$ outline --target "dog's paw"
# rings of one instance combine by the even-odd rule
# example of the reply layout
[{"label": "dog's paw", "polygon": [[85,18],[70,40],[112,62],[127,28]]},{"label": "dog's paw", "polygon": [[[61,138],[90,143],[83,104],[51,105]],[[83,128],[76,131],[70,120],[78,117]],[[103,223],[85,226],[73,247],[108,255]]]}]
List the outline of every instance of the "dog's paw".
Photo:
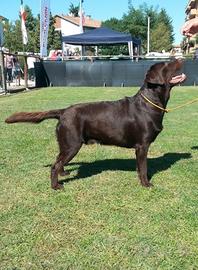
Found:
[{"label": "dog's paw", "polygon": [[71,173],[66,170],[59,173],[60,176],[64,176],[71,175],[69,174]]},{"label": "dog's paw", "polygon": [[64,186],[63,185],[58,183],[57,185],[53,186],[52,185],[52,189],[56,190],[63,189],[64,189]]},{"label": "dog's paw", "polygon": [[149,182],[140,183],[143,184],[141,185],[147,188],[149,188],[153,187],[153,184]]}]

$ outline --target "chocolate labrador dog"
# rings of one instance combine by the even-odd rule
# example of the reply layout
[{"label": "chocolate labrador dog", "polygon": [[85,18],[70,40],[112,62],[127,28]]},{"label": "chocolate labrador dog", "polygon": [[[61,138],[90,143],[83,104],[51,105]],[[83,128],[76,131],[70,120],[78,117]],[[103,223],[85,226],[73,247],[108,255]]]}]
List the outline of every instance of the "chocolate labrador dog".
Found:
[{"label": "chocolate labrador dog", "polygon": [[56,118],[58,122],[56,130],[57,138],[59,144],[60,152],[56,160],[51,169],[51,187],[54,189],[59,189],[64,187],[58,181],[58,175],[66,175],[69,173],[63,168],[79,151],[83,143],[96,142],[106,145],[114,145],[129,148],[135,148],[137,165],[137,171],[141,184],[146,187],[152,186],[148,179],[147,172],[147,155],[150,144],[154,141],[162,129],[163,116],[166,111],[166,106],[170,96],[170,91],[173,86],[183,82],[187,77],[183,74],[175,76],[177,72],[182,68],[182,60],[175,60],[170,62],[163,62],[157,63],[150,67],[145,77],[143,85],[136,95],[116,101],[106,101],[90,103],[78,104],[69,107],[65,109],[54,110],[42,112],[23,112],[15,113],[5,120],[6,123],[26,122],[39,123],[45,119]]}]

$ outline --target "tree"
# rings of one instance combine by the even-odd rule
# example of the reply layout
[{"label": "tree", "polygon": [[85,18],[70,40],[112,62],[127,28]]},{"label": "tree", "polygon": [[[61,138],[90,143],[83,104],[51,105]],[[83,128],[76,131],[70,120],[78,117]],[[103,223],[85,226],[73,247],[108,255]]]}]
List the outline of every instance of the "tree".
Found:
[{"label": "tree", "polygon": [[116,18],[112,18],[108,20],[107,20],[103,22],[102,21],[102,26],[111,28],[115,30],[120,31],[122,30],[122,21]]},{"label": "tree", "polygon": [[161,23],[157,24],[153,30],[151,30],[150,41],[151,47],[151,51],[160,51],[164,50],[166,51],[170,51],[172,47],[172,43],[170,41],[170,34],[168,29],[164,22],[159,22]]},{"label": "tree", "polygon": [[21,28],[21,24],[20,20],[16,20],[15,23],[14,28],[13,26],[12,36],[12,40],[13,44],[11,48],[11,51],[14,52],[20,52],[18,51],[22,52],[23,50],[22,35]]},{"label": "tree", "polygon": [[129,32],[132,36],[140,38],[142,40],[142,44],[144,47],[145,43],[147,34],[147,21],[146,17],[142,8],[136,9],[133,7],[131,7],[131,8],[128,13],[129,14],[124,14],[123,18],[122,19],[122,30],[125,31]]},{"label": "tree", "polygon": [[54,23],[55,25],[55,16],[54,18],[50,12],[50,21],[49,25],[48,40],[48,50],[57,49],[62,49],[61,35],[60,31],[56,31],[55,28]]},{"label": "tree", "polygon": [[25,7],[26,17],[26,27],[28,35],[28,43],[25,47],[26,52],[27,51],[34,52],[36,48],[35,47],[35,32],[37,21],[37,19],[33,17],[32,11],[29,7],[29,6],[26,5]]},{"label": "tree", "polygon": [[[40,50],[40,14],[36,17],[33,16],[31,9],[27,6],[25,6],[25,10],[27,15],[26,20],[26,25],[28,36],[28,44],[24,47],[22,42],[21,21],[20,16],[19,14],[19,19],[14,22],[16,23],[12,23],[6,22],[5,25],[4,29],[5,35],[5,42],[4,46],[10,50],[12,52],[21,51],[25,50],[31,52],[39,52]],[[55,31],[54,22],[55,24],[55,19],[50,13],[50,20],[48,37],[48,48],[49,50],[54,49],[61,49],[62,45],[61,40],[61,34],[59,31]]]},{"label": "tree", "polygon": [[[129,32],[133,36],[141,39],[142,43],[142,52],[146,51],[147,41],[147,25],[148,17],[150,17],[151,40],[150,45],[150,49],[159,51],[166,50],[170,50],[172,46],[174,39],[172,21],[168,15],[165,9],[161,9],[159,12],[157,8],[152,6],[148,6],[145,2],[136,9],[131,3],[132,1],[128,0],[128,6],[129,8],[127,13],[123,15],[122,19],[120,20],[113,18],[104,22],[104,24],[112,28],[113,29],[118,30],[124,32]],[[160,33],[160,27],[162,28]]]},{"label": "tree", "polygon": [[74,17],[78,17],[79,15],[78,16],[79,12],[79,5],[75,6],[74,5],[72,2],[69,7],[69,13],[73,15]]},{"label": "tree", "polygon": [[[115,45],[111,46],[107,45],[109,46],[100,46],[101,54],[106,55],[113,55],[128,54],[128,46],[126,45]],[[107,20],[104,22],[102,24],[103,27],[107,27],[117,31],[122,31],[122,21],[116,18],[112,18],[108,20]]]},{"label": "tree", "polygon": [[[19,19],[15,21],[15,23],[14,24],[10,23],[6,23],[5,26],[5,47],[9,49],[11,52],[22,51],[24,50],[24,47],[22,41],[21,22],[21,18],[19,14]],[[26,52],[27,51],[35,51],[35,33],[36,25],[37,21],[36,20],[33,16],[31,9],[27,6],[25,6],[25,10],[27,15],[26,20],[26,26],[28,34],[28,43],[25,47]]]},{"label": "tree", "polygon": [[13,31],[14,25],[11,23],[7,21],[6,20],[4,27],[4,47],[9,48],[7,49],[12,50],[13,48],[13,33],[12,35]]},{"label": "tree", "polygon": [[161,23],[165,25],[166,26],[167,36],[166,38],[168,39],[166,43],[167,43],[167,45],[166,50],[170,50],[172,45],[174,41],[173,27],[172,23],[172,19],[168,15],[165,9],[161,9],[161,10],[158,15],[157,22],[156,20],[156,25],[157,25]]},{"label": "tree", "polygon": [[33,52],[38,53],[40,50],[40,14],[38,14],[36,19],[35,30],[34,36],[33,47]]}]

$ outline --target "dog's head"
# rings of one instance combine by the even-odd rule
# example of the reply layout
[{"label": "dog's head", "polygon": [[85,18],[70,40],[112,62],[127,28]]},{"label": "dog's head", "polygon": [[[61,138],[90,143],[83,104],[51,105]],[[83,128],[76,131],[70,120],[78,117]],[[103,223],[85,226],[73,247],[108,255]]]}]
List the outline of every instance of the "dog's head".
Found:
[{"label": "dog's head", "polygon": [[184,74],[176,75],[178,71],[182,68],[183,64],[183,61],[179,59],[169,62],[163,62],[157,63],[151,66],[147,73],[146,72],[145,82],[152,85],[169,85],[170,87],[171,88],[176,85],[181,83],[186,79],[186,75]]}]

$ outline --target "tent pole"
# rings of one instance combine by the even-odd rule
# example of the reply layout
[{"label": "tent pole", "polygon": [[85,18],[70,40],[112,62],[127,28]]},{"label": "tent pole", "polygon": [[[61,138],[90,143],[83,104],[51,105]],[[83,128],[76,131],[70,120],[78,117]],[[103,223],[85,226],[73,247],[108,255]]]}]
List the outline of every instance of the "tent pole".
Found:
[{"label": "tent pole", "polygon": [[83,58],[83,44],[81,47],[81,61]]},{"label": "tent pole", "polygon": [[130,46],[130,42],[128,42],[128,48],[130,59],[131,57],[131,51]]},{"label": "tent pole", "polygon": [[133,52],[133,42],[131,42],[131,50],[132,60],[134,55]]},{"label": "tent pole", "polygon": [[4,58],[4,53],[2,49],[2,47],[0,47],[0,63],[1,75],[0,73],[1,78],[1,82],[2,86],[1,84],[3,91],[4,89],[5,94],[7,94],[7,90],[6,77],[5,67]]},{"label": "tent pole", "polygon": [[98,46],[95,46],[96,54],[97,57],[98,55]]},{"label": "tent pole", "polygon": [[130,58],[133,59],[133,43],[131,40],[129,43],[128,41],[128,46]]}]

